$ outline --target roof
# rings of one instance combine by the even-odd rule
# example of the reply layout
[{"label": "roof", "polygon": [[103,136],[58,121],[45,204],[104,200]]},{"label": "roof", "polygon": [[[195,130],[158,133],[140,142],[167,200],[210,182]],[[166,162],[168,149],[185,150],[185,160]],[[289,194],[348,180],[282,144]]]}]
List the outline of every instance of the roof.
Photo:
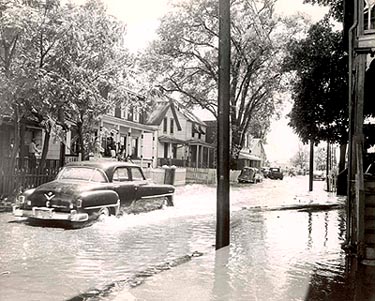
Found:
[{"label": "roof", "polygon": [[162,135],[158,137],[158,140],[163,143],[173,143],[182,144],[186,144],[186,141],[172,137],[167,136],[163,135]]},{"label": "roof", "polygon": [[169,100],[161,101],[158,102],[153,110],[153,111],[148,119],[147,124],[152,125],[160,125],[164,118],[169,108],[171,109],[175,119],[176,119],[177,126],[180,126],[178,120],[176,111],[180,112],[187,120],[193,123],[206,127],[207,125],[191,112],[187,109],[183,107],[177,101],[173,99],[168,97]]},{"label": "roof", "polygon": [[245,159],[255,161],[262,161],[260,160],[262,159],[257,156],[249,154],[244,152],[240,152],[239,157],[237,158],[241,159]]}]

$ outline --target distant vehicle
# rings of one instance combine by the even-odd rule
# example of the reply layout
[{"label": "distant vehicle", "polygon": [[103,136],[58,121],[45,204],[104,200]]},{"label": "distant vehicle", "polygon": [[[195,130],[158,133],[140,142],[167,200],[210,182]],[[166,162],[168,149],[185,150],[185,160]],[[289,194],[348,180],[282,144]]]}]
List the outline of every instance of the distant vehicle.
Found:
[{"label": "distant vehicle", "polygon": [[257,168],[256,167],[255,182],[258,183],[259,183],[263,181],[264,180],[264,176],[261,170]]},{"label": "distant vehicle", "polygon": [[317,170],[313,172],[313,180],[317,180],[316,181],[318,180],[325,181],[326,178],[325,171]]},{"label": "distant vehicle", "polygon": [[130,163],[114,161],[83,161],[68,163],[58,174],[54,181],[43,184],[36,188],[27,190],[17,197],[16,204],[13,208],[13,215],[21,217],[26,217],[32,220],[43,221],[62,222],[70,224],[90,221],[104,215],[119,215],[120,206],[126,207],[139,200],[147,202],[156,199],[165,201],[167,205],[173,206],[173,195],[175,190],[174,186],[162,184],[158,185],[149,183],[145,178],[142,170],[139,166]]},{"label": "distant vehicle", "polygon": [[280,168],[275,167],[271,167],[269,170],[268,178],[273,179],[278,179],[283,180],[283,173]]},{"label": "distant vehicle", "polygon": [[238,177],[238,183],[257,183],[257,179],[256,175],[257,173],[257,169],[253,167],[244,167],[241,171],[240,175]]},{"label": "distant vehicle", "polygon": [[261,169],[262,175],[263,173],[264,178],[267,178],[269,174],[269,168],[265,167],[262,167]]}]

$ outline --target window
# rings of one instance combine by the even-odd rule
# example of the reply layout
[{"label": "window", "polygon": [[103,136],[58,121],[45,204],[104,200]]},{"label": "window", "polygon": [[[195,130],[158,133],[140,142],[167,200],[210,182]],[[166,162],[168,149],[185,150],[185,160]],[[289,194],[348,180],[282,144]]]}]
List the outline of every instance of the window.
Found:
[{"label": "window", "polygon": [[115,109],[114,116],[115,114],[115,117],[121,118],[122,117],[121,114],[121,107],[119,106],[118,105]]},{"label": "window", "polygon": [[170,119],[170,133],[173,134],[174,132],[174,119]]},{"label": "window", "polygon": [[195,127],[193,122],[192,124],[192,137],[194,137],[195,131]]},{"label": "window", "polygon": [[167,133],[167,128],[168,118],[164,118],[163,125],[163,132],[166,133]]},{"label": "window", "polygon": [[129,181],[129,177],[127,168],[117,168],[114,173],[113,178],[113,182],[120,182]]},{"label": "window", "polygon": [[129,121],[133,121],[133,108],[134,107],[130,106],[128,108],[127,120]]},{"label": "window", "polygon": [[66,179],[73,180],[88,181],[99,182],[103,183],[107,182],[106,178],[103,174],[103,172],[97,169],[85,167],[66,167],[58,174],[57,178],[61,180]]},{"label": "window", "polygon": [[138,181],[145,180],[145,179],[142,172],[140,168],[131,168],[132,178],[133,181]]}]

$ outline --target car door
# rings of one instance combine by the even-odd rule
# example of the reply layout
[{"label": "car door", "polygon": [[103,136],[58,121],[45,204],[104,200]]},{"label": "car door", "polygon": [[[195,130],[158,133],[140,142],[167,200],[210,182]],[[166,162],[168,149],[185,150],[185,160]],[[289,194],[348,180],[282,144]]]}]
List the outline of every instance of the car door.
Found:
[{"label": "car door", "polygon": [[147,197],[156,194],[156,190],[151,187],[150,186],[148,182],[145,178],[141,168],[136,166],[130,168],[132,178],[135,188],[136,193],[135,193],[137,201],[143,197]]},{"label": "car door", "polygon": [[132,180],[130,172],[128,168],[126,167],[118,167],[114,172],[112,181],[114,186],[114,190],[119,194],[120,200],[121,205],[129,206],[136,198],[136,191],[134,183]]}]

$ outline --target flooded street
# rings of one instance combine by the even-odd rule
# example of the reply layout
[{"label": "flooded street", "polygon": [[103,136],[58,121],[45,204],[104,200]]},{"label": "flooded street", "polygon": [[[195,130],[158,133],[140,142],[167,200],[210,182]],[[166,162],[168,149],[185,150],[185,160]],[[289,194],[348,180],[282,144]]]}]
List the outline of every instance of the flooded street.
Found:
[{"label": "flooded street", "polygon": [[0,215],[1,246],[0,253],[0,300],[205,300],[374,300],[374,275],[367,270],[360,272],[371,276],[362,278],[348,270],[344,254],[340,247],[345,238],[345,215],[342,209],[320,211],[274,210],[282,206],[324,203],[337,203],[337,197],[327,195],[323,190],[324,182],[314,182],[314,192],[308,195],[308,178],[300,176],[277,181],[267,180],[257,185],[236,185],[231,188],[231,246],[214,253],[216,216],[216,187],[200,185],[178,186],[175,198],[175,207],[136,215],[127,215],[117,218],[111,217],[90,227],[76,230],[53,228],[32,227],[6,213]]}]

